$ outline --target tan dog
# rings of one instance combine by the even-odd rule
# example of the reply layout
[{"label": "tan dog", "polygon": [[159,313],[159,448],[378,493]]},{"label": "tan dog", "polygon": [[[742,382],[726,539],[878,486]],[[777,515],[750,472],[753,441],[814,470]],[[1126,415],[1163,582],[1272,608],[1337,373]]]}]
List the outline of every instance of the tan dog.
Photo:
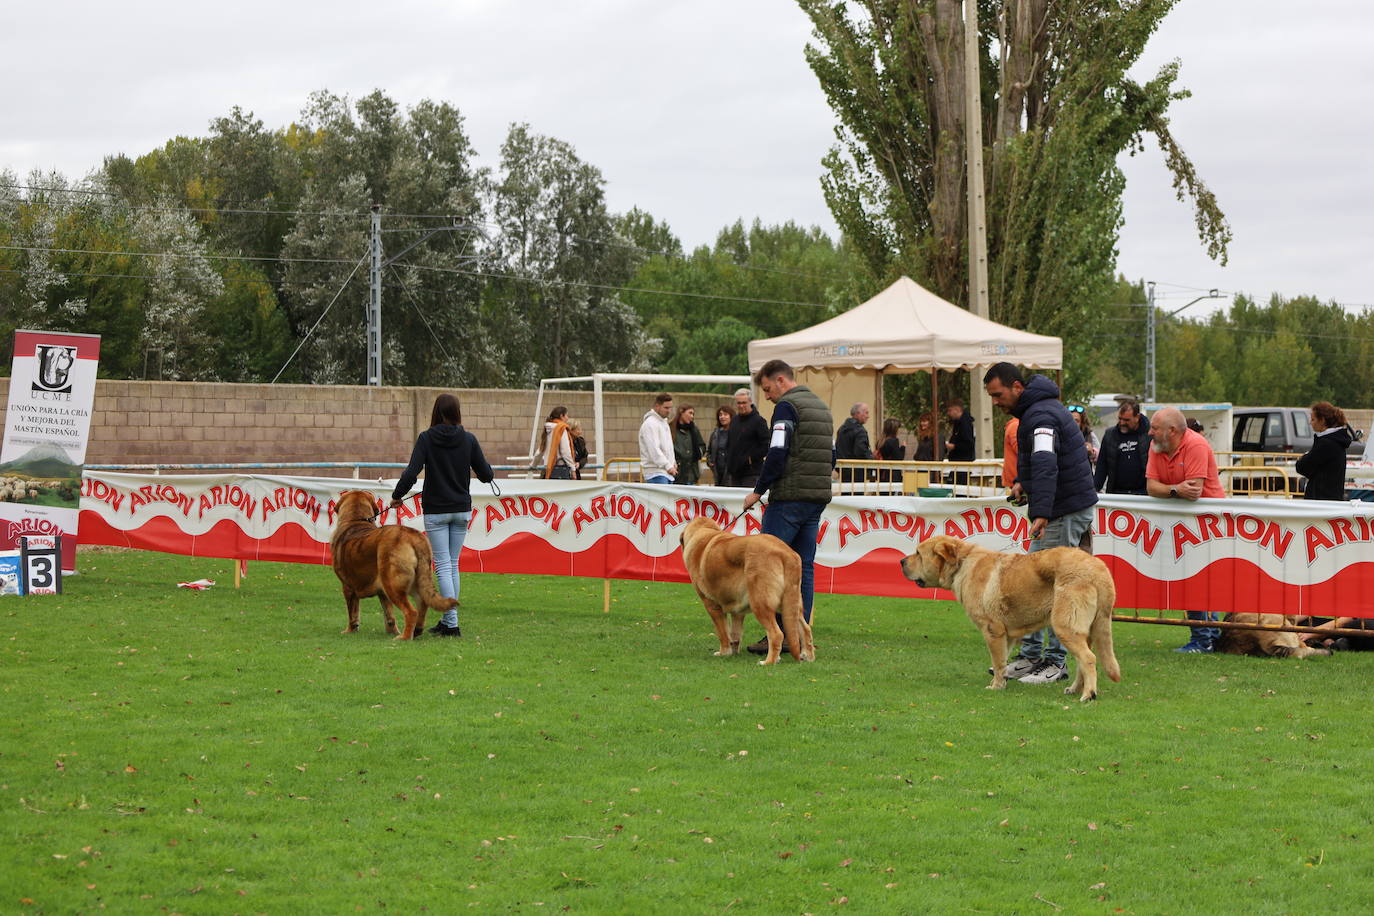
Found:
[{"label": "tan dog", "polygon": [[[681,534],[684,562],[698,595],[712,619],[720,644],[717,657],[738,654],[745,612],[751,610],[767,632],[768,654],[759,664],[768,665],[777,663],[784,641],[793,657],[801,661],[814,661],[815,653],[810,624],[804,619],[800,590],[801,562],[797,554],[781,540],[770,535],[737,536],[722,530],[714,521],[700,516],[691,520]],[[782,615],[783,629],[778,628],[776,615]]]},{"label": "tan dog", "polygon": [[[425,534],[399,525],[377,526],[374,520],[378,512],[374,497],[366,491],[346,491],[339,496],[335,529],[331,539],[332,566],[341,583],[347,606],[348,624],[343,633],[355,632],[359,627],[359,599],[379,596],[388,633],[398,633],[392,606],[400,607],[405,621],[397,639],[412,639],[414,634],[422,632],[427,609],[432,608],[441,612],[457,606],[459,601],[439,596],[434,583],[431,548]],[[407,598],[412,595],[418,599],[418,610]]]},{"label": "tan dog", "polygon": [[993,680],[987,689],[1004,689],[1007,654],[1016,639],[1049,623],[1060,640],[1078,661],[1076,675],[1066,694],[1078,693],[1081,702],[1097,698],[1097,659],[1101,657],[1106,675],[1118,683],[1122,676],[1113,649],[1111,622],[1116,589],[1104,562],[1076,548],[1062,547],[1025,554],[998,553],[950,536],[937,535],[921,543],[915,553],[901,560],[902,573],[922,587],[941,587],[953,592],[984,637],[992,660]]},{"label": "tan dog", "polygon": [[[1223,628],[1215,646],[1215,651],[1228,654],[1300,658],[1331,655],[1331,649],[1308,646],[1301,642],[1299,634],[1294,632]],[[1292,625],[1295,617],[1275,614],[1229,613],[1222,619],[1232,622],[1269,626]]]}]

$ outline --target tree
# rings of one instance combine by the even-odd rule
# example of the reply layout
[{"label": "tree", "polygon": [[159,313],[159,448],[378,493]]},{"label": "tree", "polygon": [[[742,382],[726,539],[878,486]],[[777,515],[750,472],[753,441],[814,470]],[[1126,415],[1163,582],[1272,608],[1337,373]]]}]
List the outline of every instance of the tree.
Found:
[{"label": "tree", "polygon": [[598,169],[582,161],[567,142],[533,133],[527,124],[514,124],[501,148],[500,170],[491,189],[491,208],[497,229],[490,260],[504,277],[493,285],[493,305],[500,307],[509,380],[528,384],[545,375],[560,376],[610,370],[644,369],[647,341],[636,313],[618,296],[617,289],[629,279],[643,256],[618,236],[604,200],[604,181]]},{"label": "tree", "polygon": [[[1193,199],[1201,237],[1212,255],[1223,260],[1230,232],[1215,201],[1168,130],[1167,107],[1187,94],[1173,89],[1178,65],[1170,64],[1143,86],[1125,75],[1175,0],[1084,0],[1064,5],[1041,0],[979,0],[980,23],[997,23],[997,41],[981,36],[979,65],[986,161],[991,318],[1004,324],[1066,338],[1066,368],[1070,379],[1087,369],[1107,330],[1103,304],[1110,294],[1124,178],[1115,162],[1121,152],[1140,148],[1145,133],[1154,135],[1163,148],[1179,195]],[[815,26],[816,43],[807,48],[807,58],[839,120],[840,143],[825,159],[824,195],[839,225],[862,256],[875,286],[907,272],[950,301],[966,302],[963,25],[960,0],[797,0]]]}]

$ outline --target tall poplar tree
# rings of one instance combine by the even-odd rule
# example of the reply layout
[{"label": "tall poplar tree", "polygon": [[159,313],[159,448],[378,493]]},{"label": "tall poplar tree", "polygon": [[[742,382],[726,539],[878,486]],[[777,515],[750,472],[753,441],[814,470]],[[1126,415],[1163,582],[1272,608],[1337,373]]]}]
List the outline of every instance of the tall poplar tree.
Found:
[{"label": "tall poplar tree", "polygon": [[[979,0],[982,129],[985,143],[991,318],[1021,329],[1064,337],[1070,377],[1086,368],[1103,332],[1115,261],[1124,177],[1116,162],[1120,152],[1140,150],[1148,134],[1162,147],[1179,198],[1192,201],[1201,240],[1211,256],[1224,263],[1230,230],[1214,198],[1169,130],[1168,107],[1189,93],[1175,88],[1178,62],[1168,64],[1141,85],[1126,74],[1176,0]],[[961,0],[797,0],[816,28],[806,56],[839,120],[836,145],[825,159],[824,191],[830,210],[878,284],[907,273],[950,301],[967,303],[964,28]]]}]

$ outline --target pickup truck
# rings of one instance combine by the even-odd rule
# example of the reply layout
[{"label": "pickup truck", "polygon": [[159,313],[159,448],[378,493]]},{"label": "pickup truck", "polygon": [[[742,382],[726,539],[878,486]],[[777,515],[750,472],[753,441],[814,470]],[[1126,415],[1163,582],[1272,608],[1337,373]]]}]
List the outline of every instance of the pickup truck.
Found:
[{"label": "pickup truck", "polygon": [[[1270,452],[1303,454],[1310,450],[1313,443],[1313,433],[1309,420],[1310,412],[1308,408],[1286,407],[1234,407],[1232,414],[1233,432],[1231,450],[1238,452]],[[1348,450],[1348,459],[1359,460],[1365,449],[1365,443],[1361,441],[1362,433],[1358,431]]]}]

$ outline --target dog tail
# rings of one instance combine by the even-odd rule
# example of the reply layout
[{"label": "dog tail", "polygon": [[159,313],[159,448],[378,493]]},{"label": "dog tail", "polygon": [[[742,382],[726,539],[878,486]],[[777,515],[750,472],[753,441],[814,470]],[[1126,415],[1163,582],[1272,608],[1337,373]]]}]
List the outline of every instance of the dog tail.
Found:
[{"label": "dog tail", "polygon": [[442,597],[436,588],[433,567],[433,557],[426,538],[424,542],[416,541],[417,566],[415,579],[419,596],[425,605],[430,609],[442,612],[458,607],[460,603],[458,599]]},{"label": "dog tail", "polygon": [[1114,682],[1121,682],[1121,670],[1114,652],[1112,631],[1111,608],[1110,603],[1106,610],[1098,614],[1091,627],[1090,638],[1092,649],[1107,676]]},{"label": "dog tail", "polygon": [[803,661],[803,652],[810,640],[803,641],[803,629],[805,625],[804,610],[800,591],[801,568],[800,558],[791,554],[787,566],[779,608],[782,618],[785,643],[794,660]]}]

